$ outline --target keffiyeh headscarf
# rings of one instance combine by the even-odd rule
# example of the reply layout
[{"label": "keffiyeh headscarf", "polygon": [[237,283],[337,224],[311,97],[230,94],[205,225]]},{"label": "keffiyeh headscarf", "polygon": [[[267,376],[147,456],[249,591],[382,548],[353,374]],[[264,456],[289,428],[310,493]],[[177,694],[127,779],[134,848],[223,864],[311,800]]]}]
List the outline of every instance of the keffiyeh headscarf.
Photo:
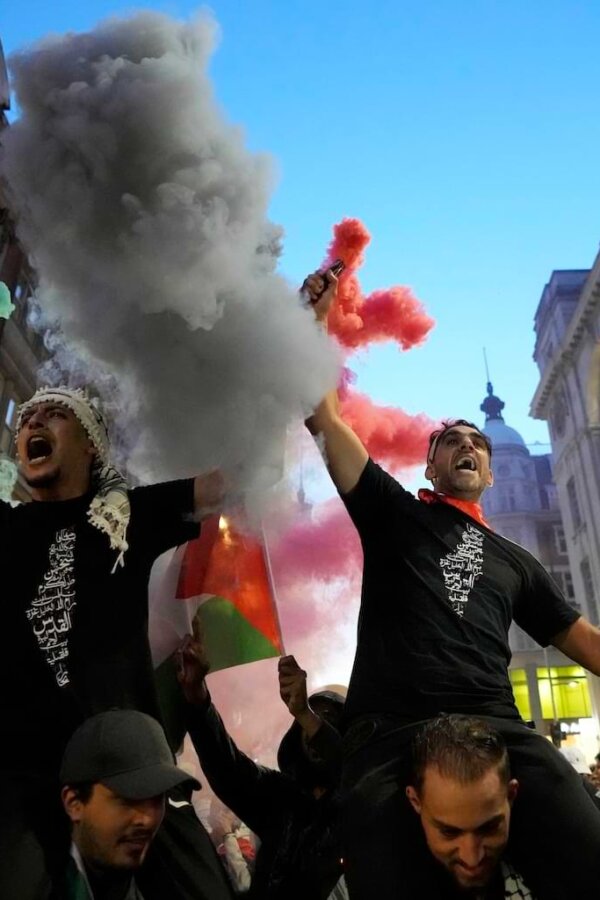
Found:
[{"label": "keffiyeh headscarf", "polygon": [[44,403],[55,403],[71,410],[84,429],[96,450],[97,455],[92,468],[92,488],[95,494],[87,513],[90,523],[108,536],[112,548],[119,552],[113,571],[120,565],[124,565],[124,554],[128,548],[126,534],[131,512],[126,483],[120,472],[109,463],[109,440],[107,426],[98,402],[81,389],[72,389],[61,387],[42,387],[27,401],[19,407],[17,421],[17,433],[21,428],[24,415],[34,407]]}]

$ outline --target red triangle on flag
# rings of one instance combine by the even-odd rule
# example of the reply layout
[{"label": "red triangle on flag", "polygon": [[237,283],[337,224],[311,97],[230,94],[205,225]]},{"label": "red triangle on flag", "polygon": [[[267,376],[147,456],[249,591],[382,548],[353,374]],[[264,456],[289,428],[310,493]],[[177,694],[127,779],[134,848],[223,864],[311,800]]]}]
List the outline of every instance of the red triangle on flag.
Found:
[{"label": "red triangle on flag", "polygon": [[282,653],[283,649],[274,595],[264,548],[259,540],[235,527],[230,520],[213,516],[203,522],[201,535],[198,539],[188,542],[181,568],[177,592],[177,598],[182,599],[203,595],[215,595],[229,600],[243,617]]}]

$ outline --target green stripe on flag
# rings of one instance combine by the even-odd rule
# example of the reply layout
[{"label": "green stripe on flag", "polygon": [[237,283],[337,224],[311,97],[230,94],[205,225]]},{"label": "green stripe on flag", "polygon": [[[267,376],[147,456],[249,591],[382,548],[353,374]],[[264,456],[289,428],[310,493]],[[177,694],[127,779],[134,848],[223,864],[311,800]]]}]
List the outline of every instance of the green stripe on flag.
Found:
[{"label": "green stripe on flag", "polygon": [[251,625],[245,617],[241,615],[232,602],[220,596],[213,596],[201,604],[198,611],[204,634],[204,641],[212,672],[226,668],[280,655],[279,649],[259,631]]}]

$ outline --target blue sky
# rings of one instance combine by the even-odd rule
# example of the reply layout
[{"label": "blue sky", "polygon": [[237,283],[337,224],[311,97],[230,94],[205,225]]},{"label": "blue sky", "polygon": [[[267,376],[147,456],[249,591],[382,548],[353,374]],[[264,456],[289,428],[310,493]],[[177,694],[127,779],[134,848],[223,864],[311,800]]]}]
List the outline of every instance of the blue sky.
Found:
[{"label": "blue sky", "polygon": [[[554,268],[586,268],[593,264],[600,235],[598,220],[600,118],[596,112],[600,69],[600,4],[573,0],[434,0],[430,3],[376,0],[375,4],[284,0],[222,0],[211,7],[222,28],[222,41],[211,66],[216,93],[229,118],[243,126],[249,146],[274,155],[279,175],[270,216],[285,227],[287,236],[282,268],[296,282],[320,262],[334,223],[346,215],[361,217],[373,235],[362,283],[367,290],[396,283],[409,284],[438,322],[425,347],[402,355],[393,347],[373,349],[356,361],[360,385],[377,401],[436,417],[458,415],[480,419],[479,405],[486,391],[482,347],[486,347],[495,389],[506,402],[506,419],[530,442],[547,440],[546,426],[527,417],[538,374],[533,363],[533,316],[544,285]],[[133,7],[105,0],[10,3],[4,0],[0,33],[7,54],[51,31],[83,30],[110,13],[127,14]],[[199,8],[195,3],[146,3],[142,5],[184,18]]]}]

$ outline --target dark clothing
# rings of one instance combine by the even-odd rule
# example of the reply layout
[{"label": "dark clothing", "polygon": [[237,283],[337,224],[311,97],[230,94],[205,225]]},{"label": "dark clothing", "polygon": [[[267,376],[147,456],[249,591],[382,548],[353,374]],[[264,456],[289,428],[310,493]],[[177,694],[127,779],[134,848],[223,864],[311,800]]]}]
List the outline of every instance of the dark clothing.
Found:
[{"label": "dark clothing", "polygon": [[343,499],[361,538],[364,554],[364,574],[357,649],[346,706],[348,721],[365,714],[391,713],[405,724],[437,715],[440,711],[519,718],[507,670],[511,655],[507,632],[513,619],[540,644],[545,645],[580,616],[564,599],[554,581],[527,551],[475,522],[456,508],[443,503],[429,504],[416,499],[370,459],[356,487]]},{"label": "dark clothing", "polygon": [[14,508],[0,501],[0,537],[7,562],[3,628],[6,638],[0,660],[0,759],[11,767],[29,770],[43,765],[55,772],[67,739],[78,724],[90,715],[112,707],[135,708],[158,717],[147,631],[147,585],[153,561],[165,550],[198,536],[198,525],[186,520],[193,510],[193,482],[189,480],[137,488],[130,492],[131,518],[127,536],[129,544],[124,566],[111,573],[117,556],[106,536],[88,522],[86,514],[91,497],[51,502],[33,502]]},{"label": "dark clothing", "polygon": [[170,792],[164,820],[150,848],[142,869],[136,878],[145,900],[201,900],[233,900],[233,892],[216,850],[208,834],[199,820],[190,802],[186,802],[187,796],[185,787],[179,787]]},{"label": "dark clothing", "polygon": [[343,498],[361,537],[365,561],[357,650],[346,707],[350,726],[346,736],[343,776],[345,847],[348,887],[352,900],[391,900],[400,897],[449,897],[447,882],[431,861],[418,819],[403,794],[411,773],[410,744],[418,724],[443,712],[487,717],[507,740],[512,768],[521,785],[511,829],[511,858],[538,900],[586,900],[600,880],[600,816],[569,765],[545,739],[529,730],[519,718],[507,670],[511,655],[507,634],[513,619],[543,646],[580,617],[564,599],[555,583],[529,552],[496,534],[450,504],[419,502],[370,459],[355,489]]},{"label": "dark clothing", "polygon": [[[310,791],[285,774],[256,764],[238,749],[228,734],[215,707],[209,702],[203,709],[190,711],[189,732],[205,775],[217,795],[260,839],[261,845],[258,851],[249,899],[260,900],[326,900],[342,874],[340,837],[338,831],[338,805],[336,792],[330,792],[317,801]],[[337,751],[329,747],[340,737],[324,723],[310,743],[321,756],[330,757]],[[320,742],[329,745],[321,748]]]},{"label": "dark clothing", "polygon": [[[343,787],[347,794],[344,812],[348,885],[351,897],[364,898],[413,897],[451,900],[455,895],[442,868],[433,864],[419,819],[405,797],[404,788],[411,780],[411,744],[419,724],[395,728],[389,716],[357,722],[348,733]],[[600,815],[575,771],[551,743],[518,721],[481,717],[504,736],[510,755],[512,775],[519,781],[519,790],[512,812],[508,852],[511,860],[537,900],[590,900],[597,897],[597,886],[600,882]]]},{"label": "dark clothing", "polygon": [[74,729],[88,716],[111,707],[136,708],[157,717],[157,709],[147,631],[147,586],[152,562],[164,550],[197,536],[199,527],[188,519],[193,509],[193,480],[136,488],[129,493],[131,510],[125,565],[111,574],[117,555],[110,547],[109,538],[88,522],[86,514],[92,495],[61,502],[33,502],[14,508],[0,501],[0,538],[5,556],[5,592],[2,605],[4,642],[0,660],[0,774],[16,786],[11,793],[0,791],[0,821],[9,820],[13,841],[25,848],[21,875],[10,856],[0,855],[0,895],[26,900],[45,895],[23,887],[17,895],[4,888],[20,878],[43,882],[48,879],[39,864],[44,854],[53,856],[58,842],[68,854],[61,831],[66,823],[62,809],[51,817],[46,808],[47,797],[58,796],[57,774],[64,746]]},{"label": "dark clothing", "polygon": [[70,841],[67,818],[62,809],[58,779],[50,779],[35,774],[25,775],[19,772],[0,771],[0,898],[14,898],[20,900],[45,900],[49,898],[54,877],[60,875],[67,857]]}]

